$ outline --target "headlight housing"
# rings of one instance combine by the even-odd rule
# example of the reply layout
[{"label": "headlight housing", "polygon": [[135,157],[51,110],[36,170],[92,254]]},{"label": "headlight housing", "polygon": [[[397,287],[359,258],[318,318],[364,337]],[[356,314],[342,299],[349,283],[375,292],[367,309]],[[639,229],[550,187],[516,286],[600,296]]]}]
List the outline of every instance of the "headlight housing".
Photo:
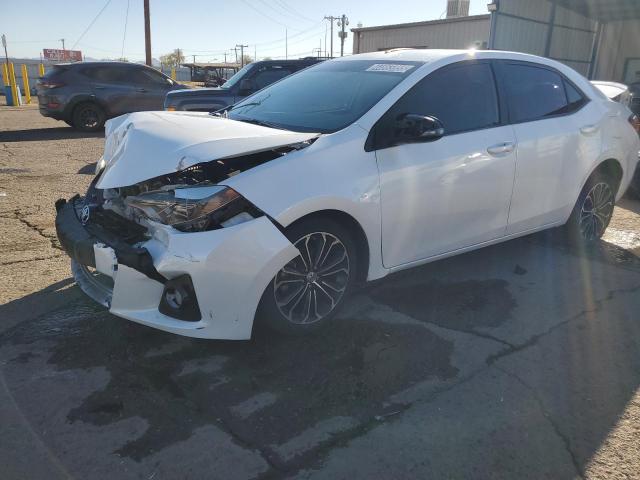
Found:
[{"label": "headlight housing", "polygon": [[137,213],[153,221],[168,225],[185,232],[205,231],[244,222],[261,215],[260,211],[237,192],[231,188],[223,186],[208,186],[169,190],[158,190],[127,197],[126,204]]}]

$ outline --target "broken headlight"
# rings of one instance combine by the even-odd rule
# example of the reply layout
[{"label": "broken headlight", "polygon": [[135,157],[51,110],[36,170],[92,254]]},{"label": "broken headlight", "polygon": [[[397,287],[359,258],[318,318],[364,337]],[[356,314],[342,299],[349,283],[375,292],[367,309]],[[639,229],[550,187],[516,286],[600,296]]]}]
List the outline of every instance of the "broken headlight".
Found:
[{"label": "broken headlight", "polygon": [[250,220],[261,214],[259,210],[233,189],[223,186],[209,186],[205,187],[193,187],[171,190],[158,190],[127,197],[126,202],[135,212],[153,221],[168,225],[185,232],[205,231],[223,227],[230,226]]}]

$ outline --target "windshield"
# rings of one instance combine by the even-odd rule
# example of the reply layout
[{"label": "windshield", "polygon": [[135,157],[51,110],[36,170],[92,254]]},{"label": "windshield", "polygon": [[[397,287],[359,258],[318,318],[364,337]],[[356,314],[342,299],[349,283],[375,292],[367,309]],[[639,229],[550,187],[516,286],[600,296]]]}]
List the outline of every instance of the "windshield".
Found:
[{"label": "windshield", "polygon": [[324,62],[287,77],[240,102],[228,111],[228,117],[237,120],[258,123],[295,131],[327,133],[337,131],[351,124],[359,118],[420,65],[420,62],[397,61],[348,60]]},{"label": "windshield", "polygon": [[240,81],[241,79],[253,66],[252,64],[247,64],[249,65],[246,65],[230,78],[223,84],[221,88],[227,89],[233,87],[236,83]]}]

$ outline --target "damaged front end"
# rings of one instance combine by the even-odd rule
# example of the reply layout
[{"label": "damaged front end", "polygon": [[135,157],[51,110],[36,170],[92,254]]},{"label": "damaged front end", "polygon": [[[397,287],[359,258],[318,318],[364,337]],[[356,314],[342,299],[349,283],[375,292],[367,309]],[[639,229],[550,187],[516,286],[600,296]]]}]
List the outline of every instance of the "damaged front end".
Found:
[{"label": "damaged front end", "polygon": [[253,317],[265,287],[279,269],[299,253],[284,236],[277,225],[255,205],[224,183],[225,179],[308,146],[312,141],[305,141],[255,152],[196,163],[178,171],[163,173],[130,185],[100,187],[109,166],[99,172],[84,198],[78,196],[56,202],[56,228],[60,242],[71,258],[74,278],[85,293],[115,314],[128,319],[178,334],[203,338],[250,339]]}]

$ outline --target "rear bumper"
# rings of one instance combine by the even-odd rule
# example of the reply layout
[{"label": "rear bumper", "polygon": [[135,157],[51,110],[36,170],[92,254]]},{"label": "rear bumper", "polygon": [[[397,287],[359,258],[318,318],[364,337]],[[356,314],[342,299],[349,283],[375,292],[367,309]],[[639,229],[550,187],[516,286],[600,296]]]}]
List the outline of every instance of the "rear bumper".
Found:
[{"label": "rear bumper", "polygon": [[[241,340],[250,338],[255,314],[262,295],[269,282],[283,266],[298,255],[298,251],[267,217],[262,217],[231,227],[200,233],[183,233],[169,227],[159,226],[152,232],[152,238],[132,246],[92,228],[83,226],[79,219],[80,199],[76,196],[68,202],[58,201],[56,227],[61,244],[71,257],[74,276],[81,289],[116,315],[142,324],[173,333],[200,338]],[[162,313],[161,305],[166,289],[174,281],[188,276],[192,284],[199,310],[198,320],[182,320]],[[112,279],[112,286],[96,285],[94,275],[87,267],[94,267]],[[111,251],[114,258],[113,263],[109,262]]]}]

